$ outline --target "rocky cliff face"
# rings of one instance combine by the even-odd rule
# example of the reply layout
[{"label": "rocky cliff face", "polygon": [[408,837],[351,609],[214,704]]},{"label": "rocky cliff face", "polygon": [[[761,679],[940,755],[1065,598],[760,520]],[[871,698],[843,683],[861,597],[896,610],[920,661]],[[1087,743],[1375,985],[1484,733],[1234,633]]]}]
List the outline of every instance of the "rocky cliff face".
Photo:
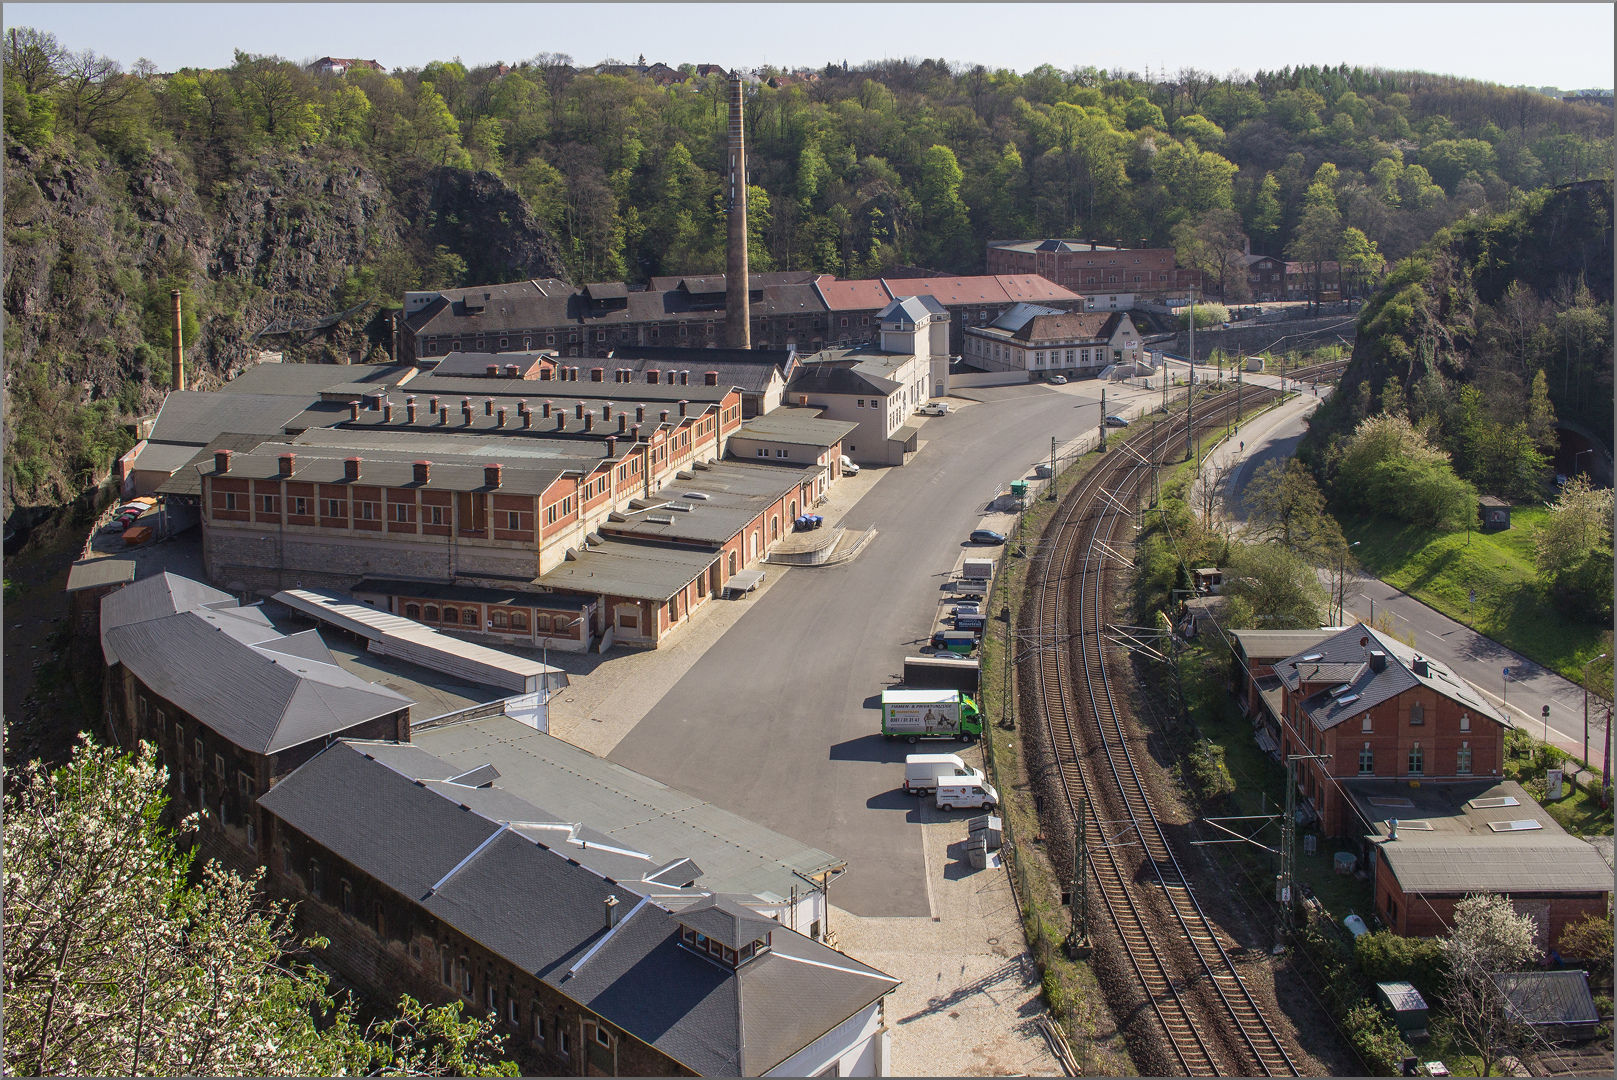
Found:
[{"label": "rocky cliff face", "polygon": [[[256,350],[280,344],[254,337],[268,326],[307,325],[355,303],[354,275],[387,264],[406,267],[426,261],[440,245],[465,260],[468,284],[565,275],[555,243],[516,193],[493,174],[433,168],[385,177],[357,158],[266,153],[242,166],[231,179],[199,189],[186,157],[159,149],[140,162],[119,161],[88,144],[32,151],[7,139],[4,161],[5,205],[6,505],[64,503],[109,466],[121,424],[158,406],[166,383],[170,288],[187,291],[187,375],[191,386],[205,389],[252,362]],[[363,352],[363,312],[345,331],[348,343]]]}]

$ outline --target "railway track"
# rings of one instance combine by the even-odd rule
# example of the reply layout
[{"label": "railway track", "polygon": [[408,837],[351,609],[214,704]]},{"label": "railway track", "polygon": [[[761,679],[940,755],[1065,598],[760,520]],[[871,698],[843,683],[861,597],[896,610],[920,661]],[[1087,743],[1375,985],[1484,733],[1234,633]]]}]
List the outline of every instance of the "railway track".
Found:
[{"label": "railway track", "polygon": [[[1147,783],[1131,747],[1103,651],[1107,560],[1116,560],[1117,533],[1130,525],[1131,507],[1152,469],[1185,432],[1185,415],[1176,413],[1161,436],[1135,435],[1084,478],[1062,509],[1038,587],[1039,636],[1057,644],[1038,653],[1036,686],[1069,813],[1076,822],[1078,798],[1088,800],[1085,834],[1092,886],[1165,1038],[1172,1061],[1184,1075],[1301,1075],[1287,1048],[1271,1026],[1204,911],[1154,809]],[[1194,422],[1198,431],[1224,424],[1236,401],[1227,393],[1207,405]],[[1335,374],[1343,365],[1331,364],[1287,374],[1294,381]],[[1274,388],[1255,389],[1242,401],[1257,405],[1276,396]]]}]

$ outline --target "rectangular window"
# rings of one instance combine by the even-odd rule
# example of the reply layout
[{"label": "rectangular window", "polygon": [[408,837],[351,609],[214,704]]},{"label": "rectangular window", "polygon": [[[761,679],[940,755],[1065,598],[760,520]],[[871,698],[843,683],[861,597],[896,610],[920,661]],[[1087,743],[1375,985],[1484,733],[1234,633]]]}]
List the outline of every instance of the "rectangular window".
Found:
[{"label": "rectangular window", "polygon": [[392,518],[395,522],[413,524],[416,517],[416,507],[414,503],[393,503],[389,505],[393,511]]},{"label": "rectangular window", "polygon": [[1372,724],[1372,717],[1367,713],[1362,719],[1361,724],[1361,733],[1371,733],[1373,729]]},{"label": "rectangular window", "polygon": [[856,408],[863,408],[865,404],[865,399],[856,399]]},{"label": "rectangular window", "polygon": [[1462,713],[1460,720],[1460,730],[1463,732],[1467,732],[1471,730],[1470,718],[1468,713]]},{"label": "rectangular window", "polygon": [[203,740],[199,737],[194,740],[193,746],[194,754],[194,759],[199,772],[205,770],[205,756]]},{"label": "rectangular window", "polygon": [[354,915],[354,909],[353,890],[351,884],[346,880],[342,882],[341,893],[341,909],[344,914],[350,916]]},{"label": "rectangular window", "polygon": [[235,511],[239,509],[237,501],[237,494],[233,492],[225,492],[225,498],[224,509],[228,511]]},{"label": "rectangular window", "polygon": [[312,860],[309,864],[309,877],[311,893],[318,898],[323,898],[323,874],[320,865]]},{"label": "rectangular window", "polygon": [[507,1001],[507,1018],[509,1023],[516,1025],[519,1021],[519,1006],[514,996],[508,996]]},{"label": "rectangular window", "polygon": [[769,452],[766,448],[761,448],[757,450],[757,456],[762,457],[768,457]]},{"label": "rectangular window", "polygon": [[1424,771],[1423,765],[1424,761],[1423,747],[1417,742],[1410,748],[1408,762],[1408,772],[1412,775],[1422,775]]},{"label": "rectangular window", "polygon": [[214,759],[216,776],[222,783],[225,776],[225,761],[222,755],[216,754]]},{"label": "rectangular window", "polygon": [[256,832],[255,827],[250,820],[246,826],[246,842],[249,849],[256,851]]},{"label": "rectangular window", "polygon": [[327,499],[325,502],[325,511],[323,516],[331,518],[342,518],[346,517],[346,505],[344,500],[338,499]]},{"label": "rectangular window", "polygon": [[508,514],[508,529],[514,531],[521,529],[521,516],[519,512],[511,511]]},{"label": "rectangular window", "polygon": [[558,1023],[556,1033],[557,1053],[564,1058],[569,1056],[569,1044],[568,1033]]},{"label": "rectangular window", "polygon": [[308,512],[308,500],[303,497],[289,497],[290,509],[290,514],[297,516],[306,516]]},{"label": "rectangular window", "polygon": [[372,502],[359,502],[355,504],[355,519],[360,520],[373,521],[378,519],[378,507],[376,503]]},{"label": "rectangular window", "polygon": [[544,1030],[544,1020],[540,1011],[539,1002],[536,1000],[531,1003],[531,1009],[533,1029],[533,1041],[541,1046],[545,1043]]},{"label": "rectangular window", "polygon": [[545,509],[545,524],[549,525],[557,523],[557,506],[553,504]]},{"label": "rectangular window", "polygon": [[426,523],[433,525],[441,526],[445,524],[445,507],[436,506],[424,507],[424,519]]},{"label": "rectangular window", "polygon": [[453,966],[451,957],[446,950],[441,950],[441,980],[445,986],[453,986]]},{"label": "rectangular window", "polygon": [[1472,771],[1472,752],[1469,741],[1463,741],[1457,754],[1456,773],[1462,775],[1469,775]]},{"label": "rectangular window", "polygon": [[261,512],[265,514],[274,514],[278,513],[278,497],[274,495],[263,495],[261,498]]},{"label": "rectangular window", "polygon": [[474,994],[475,975],[467,957],[463,956],[461,960],[462,980],[462,993],[469,998]]},{"label": "rectangular window", "polygon": [[1364,775],[1374,774],[1374,758],[1372,750],[1369,743],[1365,743],[1359,754],[1359,774]]},{"label": "rectangular window", "polygon": [[784,458],[788,457],[789,451],[785,449],[778,449],[776,452],[776,456],[779,458]]}]

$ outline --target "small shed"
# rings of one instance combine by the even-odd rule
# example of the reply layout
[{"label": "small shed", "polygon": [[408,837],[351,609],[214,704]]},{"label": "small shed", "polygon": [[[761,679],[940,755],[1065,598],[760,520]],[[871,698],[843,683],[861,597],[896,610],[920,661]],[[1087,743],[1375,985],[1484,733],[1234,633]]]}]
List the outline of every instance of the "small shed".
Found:
[{"label": "small shed", "polygon": [[1199,568],[1192,571],[1196,593],[1201,596],[1216,595],[1220,592],[1223,584],[1222,570],[1217,568]]},{"label": "small shed", "polygon": [[1501,973],[1493,976],[1494,981],[1518,1018],[1546,1037],[1576,1039],[1593,1036],[1600,1021],[1588,984],[1588,975],[1582,970],[1550,970]]},{"label": "small shed", "polygon": [[1392,1011],[1396,1025],[1406,1040],[1413,1042],[1427,1039],[1428,1004],[1416,988],[1406,981],[1376,983],[1377,999]]},{"label": "small shed", "polygon": [[1493,496],[1482,496],[1478,499],[1479,513],[1482,523],[1482,531],[1488,532],[1509,530],[1510,526],[1510,511],[1511,503]]}]

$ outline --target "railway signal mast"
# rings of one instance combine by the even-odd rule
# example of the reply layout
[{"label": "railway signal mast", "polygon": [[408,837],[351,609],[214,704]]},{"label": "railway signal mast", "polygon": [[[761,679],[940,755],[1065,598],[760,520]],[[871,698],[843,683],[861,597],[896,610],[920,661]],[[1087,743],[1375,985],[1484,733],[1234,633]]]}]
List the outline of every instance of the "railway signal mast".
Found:
[{"label": "railway signal mast", "polygon": [[1281,906],[1281,918],[1276,930],[1275,955],[1283,952],[1295,928],[1294,890],[1297,775],[1299,762],[1311,760],[1330,761],[1330,754],[1295,754],[1286,758],[1286,795],[1284,815],[1281,822],[1280,871],[1277,880],[1277,898]]}]

